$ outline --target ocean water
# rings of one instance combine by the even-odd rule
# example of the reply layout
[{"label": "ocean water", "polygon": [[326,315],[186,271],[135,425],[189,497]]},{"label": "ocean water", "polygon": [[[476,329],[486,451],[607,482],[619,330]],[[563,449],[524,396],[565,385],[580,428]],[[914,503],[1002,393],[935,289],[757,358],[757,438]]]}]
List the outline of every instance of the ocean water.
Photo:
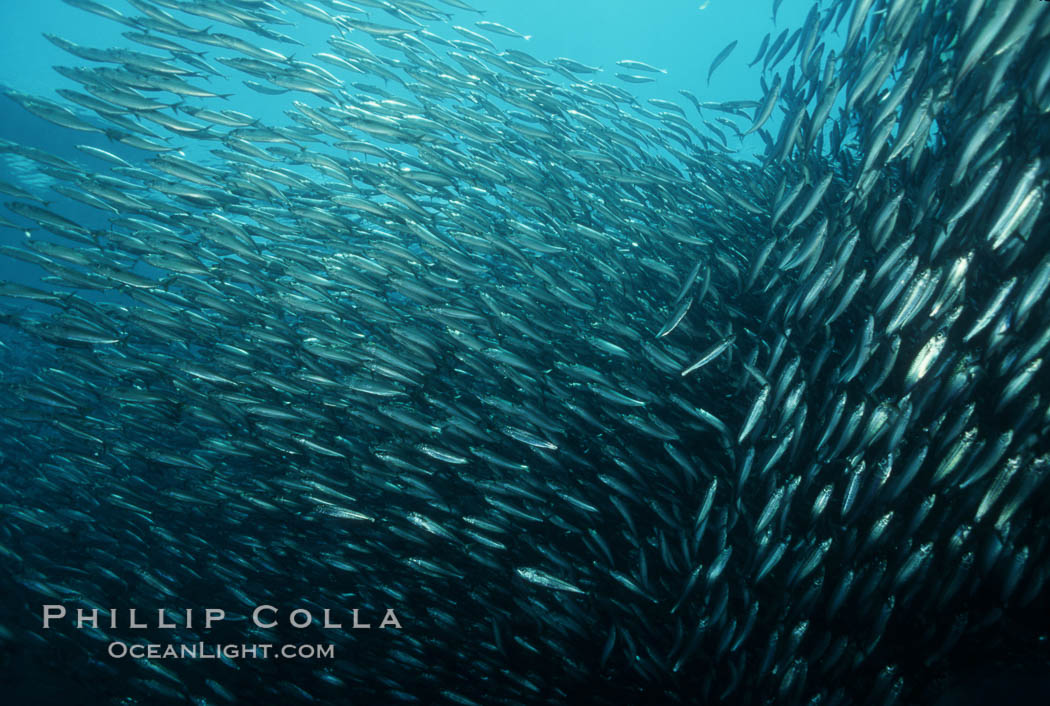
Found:
[{"label": "ocean water", "polygon": [[[1048,384],[1050,243],[1045,213],[1050,14],[1031,2],[803,2],[727,2],[473,1],[482,14],[439,2],[119,1],[0,4],[0,411],[0,701],[15,704],[901,704],[1044,703],[1050,695]],[[773,66],[747,65],[779,35],[795,43]],[[190,47],[186,53],[133,42],[128,31]],[[67,52],[44,34],[80,45]],[[307,15],[346,15],[333,25]]]},{"label": "ocean water", "polygon": [[[805,1],[786,0],[779,5],[775,24],[771,9],[728,2],[650,4],[583,0],[579,2],[497,2],[485,8],[486,16],[530,36],[528,42],[495,36],[500,48],[519,48],[540,58],[567,57],[603,69],[602,78],[611,80],[621,59],[639,60],[669,71],[655,83],[631,86],[632,93],[642,99],[682,100],[679,89],[694,91],[704,101],[760,100],[759,74],[747,67],[767,32],[801,25],[810,7]],[[42,36],[49,33],[83,45],[146,49],[120,35],[127,28],[97,15],[81,11],[55,0],[41,3],[8,3],[0,8],[0,68],[0,83],[8,88],[47,96],[58,88],[76,89],[76,82],[53,71],[55,65],[73,65],[80,62]],[[143,156],[142,152],[123,148],[100,136],[55,130],[10,102],[5,102],[0,138],[24,142],[63,155],[75,155],[74,147],[78,142],[114,148],[119,156]],[[215,90],[234,92],[227,106],[266,121],[282,120],[288,102],[250,91],[236,77],[226,81],[217,78],[208,84]],[[326,50],[332,32],[324,24],[299,16],[292,35],[304,44],[302,56]],[[5,156],[5,167],[34,193],[43,193],[51,180],[16,157]],[[740,45],[707,83],[707,70],[718,51],[735,39]],[[30,283],[38,273],[4,262],[3,278]],[[446,7],[453,14],[448,24],[470,25],[482,15]],[[747,157],[762,148],[756,135],[746,144],[735,145]],[[5,228],[3,243],[16,242],[20,234]],[[95,216],[90,209],[82,209],[83,217]]]}]

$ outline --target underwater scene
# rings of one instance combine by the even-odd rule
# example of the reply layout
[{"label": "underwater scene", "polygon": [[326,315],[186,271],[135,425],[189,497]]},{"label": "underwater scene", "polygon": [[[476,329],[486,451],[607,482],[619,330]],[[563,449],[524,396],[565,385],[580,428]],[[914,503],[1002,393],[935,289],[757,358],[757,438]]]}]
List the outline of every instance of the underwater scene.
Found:
[{"label": "underwater scene", "polygon": [[298,705],[396,706],[952,705],[1050,704],[1050,354],[1050,2],[1028,0],[5,0],[0,11],[0,703],[13,706]]}]

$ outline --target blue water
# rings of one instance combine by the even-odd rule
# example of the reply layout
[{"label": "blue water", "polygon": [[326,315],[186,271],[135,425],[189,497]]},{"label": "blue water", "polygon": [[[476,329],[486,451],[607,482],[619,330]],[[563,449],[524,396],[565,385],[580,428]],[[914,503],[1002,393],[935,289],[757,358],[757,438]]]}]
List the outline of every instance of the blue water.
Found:
[{"label": "blue water", "polygon": [[[704,102],[762,100],[760,64],[748,69],[765,34],[801,26],[811,5],[805,0],[784,0],[773,23],[772,4],[728,1],[652,3],[590,0],[517,2],[508,0],[474,2],[484,16],[437,4],[454,15],[448,23],[429,23],[436,32],[450,39],[463,38],[449,28],[454,24],[473,29],[490,38],[498,48],[522,50],[543,61],[563,56],[603,70],[581,78],[620,86],[643,101],[653,97],[681,104],[692,120],[700,121],[690,101],[678,92],[687,89]],[[0,3],[0,86],[64,102],[55,89],[83,89],[80,85],[53,70],[53,66],[80,66],[88,63],[60,49],[42,35],[46,33],[92,48],[125,47],[157,55],[164,52],[132,42],[121,35],[128,27],[54,0]],[[0,96],[0,138],[38,147],[86,167],[103,171],[109,166],[74,149],[80,143],[108,149],[128,159],[146,159],[153,155],[108,140],[102,135],[63,129],[41,120],[4,96]],[[241,78],[252,78],[213,61],[216,56],[238,56],[237,52],[167,37],[197,50],[206,49],[212,66],[231,78],[190,79],[210,90],[235,94],[227,101],[190,99],[189,103],[245,112],[274,127],[293,124],[283,113],[294,99],[317,107],[325,102],[306,94],[261,95],[242,85]],[[297,25],[280,29],[307,45],[302,47],[271,41],[217,22],[212,31],[229,34],[310,62],[313,54],[330,50],[326,42],[336,29],[288,10],[286,17]],[[49,177],[37,173],[35,165],[15,156],[0,155],[0,177],[63,207],[62,213],[102,226],[104,217],[88,207],[48,191]],[[667,71],[650,84],[625,84],[615,74],[646,74],[615,65],[622,59],[639,60]],[[5,259],[0,264],[0,278],[31,285],[42,274],[35,267]],[[757,133],[741,141],[730,133],[729,146],[743,158],[753,158],[765,149]],[[486,33],[472,24],[481,19],[498,22],[531,37],[527,40]],[[182,140],[193,157],[216,163],[206,150],[216,147],[212,141]],[[739,44],[707,83],[708,69],[716,55],[734,39]],[[355,74],[345,79],[375,84],[395,94],[408,96],[403,88]],[[0,244],[14,244],[26,236],[19,231],[0,227]],[[360,31],[346,36],[383,54],[385,50]],[[130,16],[141,15],[133,6],[115,1],[111,6]],[[393,21],[382,10],[372,10],[373,22]],[[76,105],[74,109],[97,125],[100,119]],[[774,134],[781,118],[778,113],[766,127]],[[18,224],[23,221],[0,206],[0,212]],[[710,121],[722,114],[708,110],[703,117]],[[339,75],[337,68],[316,62]]]},{"label": "blue water", "polygon": [[[615,82],[616,60],[637,59],[669,71],[657,84],[632,86],[629,90],[641,97],[675,98],[679,89],[693,90],[704,101],[760,99],[758,66],[747,69],[766,31],[800,27],[811,5],[807,0],[785,0],[778,9],[776,26],[772,21],[772,3],[765,0],[740,2],[732,0],[639,2],[620,0],[480,0],[472,4],[487,11],[484,16],[440,6],[454,14],[451,23],[469,27],[478,19],[498,22],[532,37],[527,41],[491,35],[497,46],[528,51],[541,60],[561,56],[604,68],[598,79]],[[44,31],[87,46],[125,46],[134,44],[120,35],[126,28],[101,17],[72,8],[56,0],[33,2],[5,2],[0,5],[0,82],[20,90],[46,92],[51,88],[74,85],[51,70],[52,65],[80,63],[41,36]],[[331,27],[289,12],[298,24],[292,34],[309,46],[295,50],[300,58],[323,49]],[[706,76],[711,61],[722,48],[735,39],[739,45],[706,86]],[[244,109],[268,103],[246,90],[236,100]],[[131,15],[139,14],[127,4],[115,2],[111,5]],[[217,26],[215,30],[240,36],[235,27]],[[375,10],[375,21],[382,22],[383,11]],[[262,45],[274,46],[278,43],[257,39]]]},{"label": "blue water", "polygon": [[[722,114],[707,110],[702,118],[679,90],[688,90],[705,102],[762,101],[761,64],[748,69],[765,34],[801,26],[812,4],[803,0],[784,0],[775,25],[771,16],[772,1],[695,0],[691,2],[624,2],[589,0],[476,0],[473,4],[486,10],[485,16],[456,10],[450,23],[472,28],[478,19],[498,22],[530,36],[529,40],[486,34],[500,49],[522,50],[543,61],[562,56],[603,69],[580,79],[612,83],[643,101],[653,98],[673,101],[684,108],[691,121],[712,120]],[[59,100],[55,89],[81,87],[52,70],[53,65],[81,66],[86,62],[59,49],[41,35],[48,32],[88,47],[126,47],[151,54],[163,52],[133,43],[120,35],[131,29],[53,0],[37,3],[8,1],[0,5],[0,85]],[[106,136],[65,130],[29,114],[13,101],[0,95],[0,137],[35,146],[94,170],[105,171],[108,165],[75,149],[78,143],[106,148],[133,162],[146,160],[153,155],[107,141]],[[233,80],[192,78],[191,83],[234,95],[227,101],[188,99],[189,103],[216,109],[228,108],[258,117],[268,126],[295,125],[285,114],[294,99],[315,107],[326,103],[299,91],[274,96],[257,94],[240,83],[247,77],[214,61],[215,56],[236,56],[236,52],[175,39],[189,47],[207,51],[209,62]],[[0,177],[56,204],[53,210],[91,227],[106,228],[105,215],[48,191],[48,179],[35,164],[0,153]],[[213,29],[311,62],[313,54],[329,50],[326,41],[335,28],[289,11],[287,15],[298,26],[275,28],[308,44],[302,47],[268,41],[219,23]],[[624,84],[615,73],[643,73],[616,66],[619,59],[642,61],[667,71],[648,84]],[[5,256],[0,261],[0,279],[36,284],[43,273],[37,268]],[[209,152],[222,143],[169,136],[172,144],[185,144],[188,157],[206,163],[219,163]],[[735,158],[753,160],[766,148],[757,133],[742,142],[726,130]],[[296,557],[271,558],[261,549],[251,556],[265,560],[254,569],[266,574],[275,565],[290,573],[296,571]],[[346,80],[372,84],[398,95],[408,95],[401,87],[362,75],[342,76],[337,68],[320,64]],[[276,520],[270,525],[246,527],[254,543],[281,536],[282,526]],[[75,680],[42,685],[42,703],[67,703],[59,692]],[[197,595],[178,595],[180,604],[206,605],[216,587],[199,585]],[[706,83],[711,60],[732,40],[739,45]],[[0,228],[0,244],[12,244],[30,236],[18,229]],[[346,36],[385,55],[391,55],[360,31]],[[122,294],[86,292],[85,299],[105,298],[119,302]],[[397,24],[380,10],[370,10],[372,22]],[[445,38],[461,38],[445,25],[431,23]],[[173,483],[170,475],[160,479],[136,479],[143,485]],[[132,16],[140,13],[128,4],[114,1],[111,5]],[[779,111],[765,128],[775,135],[781,118]],[[252,469],[244,469],[245,488],[252,491]],[[0,208],[0,213],[18,224],[25,220]],[[154,570],[163,577],[165,556],[161,555]],[[194,16],[189,23],[206,27],[210,22]],[[102,121],[76,107],[77,112],[99,125]],[[54,238],[35,227],[31,237]],[[247,543],[232,547],[231,554],[244,550]],[[164,101],[175,101],[170,94],[161,94]],[[91,666],[104,672],[105,662]],[[170,135],[158,126],[156,133]],[[9,331],[0,325],[0,336]]]}]

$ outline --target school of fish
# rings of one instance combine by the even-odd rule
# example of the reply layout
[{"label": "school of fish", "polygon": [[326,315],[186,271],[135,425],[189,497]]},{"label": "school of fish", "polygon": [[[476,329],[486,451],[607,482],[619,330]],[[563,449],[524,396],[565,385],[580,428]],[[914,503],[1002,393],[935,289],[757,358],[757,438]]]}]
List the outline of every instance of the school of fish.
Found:
[{"label": "school of fish", "polygon": [[[714,103],[698,96],[738,46],[711,47],[707,76],[678,76],[632,58],[607,68],[529,54],[525,36],[460,0],[63,0],[120,25],[128,44],[107,49],[46,35],[70,60],[55,70],[80,86],[47,96],[8,90],[11,101],[81,143],[76,158],[9,141],[0,150],[41,176],[42,190],[4,174],[2,266],[37,278],[0,283],[0,556],[3,562],[0,663],[17,688],[79,694],[77,703],[124,704],[898,704],[923,703],[943,680],[989,660],[1047,655],[1050,626],[1050,364],[1050,224],[1044,207],[1050,164],[1050,9],[1031,0],[835,0],[814,3],[802,27],[768,34],[750,65],[761,68],[759,99]],[[337,659],[275,664],[264,660],[111,660],[104,646],[129,631],[41,627],[42,604],[89,607],[224,607],[231,616],[259,605],[357,612],[374,623],[394,608],[402,627],[360,631],[236,625],[237,642],[334,642]],[[235,109],[223,80],[275,108],[265,120]],[[686,85],[681,101],[635,98],[630,84]],[[301,24],[330,30],[326,51],[310,54],[295,37]],[[180,642],[212,639],[197,625],[176,630]],[[756,160],[737,154],[745,138],[759,146]]]}]

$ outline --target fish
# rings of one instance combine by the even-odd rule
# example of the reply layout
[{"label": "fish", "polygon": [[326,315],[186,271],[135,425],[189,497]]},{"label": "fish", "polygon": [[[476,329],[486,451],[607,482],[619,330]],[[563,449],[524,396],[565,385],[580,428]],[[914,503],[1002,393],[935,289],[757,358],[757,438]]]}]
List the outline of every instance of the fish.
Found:
[{"label": "fish", "polygon": [[668,72],[664,69],[658,68],[644,62],[633,60],[618,60],[616,64],[630,71],[644,71],[652,73],[660,73],[665,74]]},{"label": "fish", "polygon": [[517,38],[521,38],[526,40],[531,39],[531,35],[523,35],[512,29],[498,23],[490,21],[478,21],[474,24],[481,29],[493,33]]},{"label": "fish", "polygon": [[710,66],[707,78],[707,84],[709,85],[712,74],[729,56],[738,44],[738,39],[731,42],[716,55]]},{"label": "fish", "polygon": [[645,75],[617,73],[616,76],[621,80],[628,83],[649,83],[655,81],[653,77]]},{"label": "fish", "polygon": [[714,346],[708,351],[697,361],[683,370],[680,375],[684,377],[707,364],[716,358],[724,351],[732,345],[735,340],[735,336],[730,335]]},{"label": "fish", "polygon": [[765,54],[770,42],[770,33],[767,33],[763,38],[755,58],[753,61],[748,64],[748,68],[751,68],[761,60]]},{"label": "fish", "polygon": [[761,129],[772,115],[780,95],[781,85],[781,78],[778,73],[769,92],[761,107],[756,109],[755,118],[752,124],[741,136],[746,136]]},{"label": "fish", "polygon": [[[1049,4],[844,0],[816,5],[778,30],[756,19],[761,47],[728,96],[700,98],[675,69],[624,58],[607,67],[510,47],[544,28],[509,29],[494,2],[131,0],[117,8],[91,0],[69,0],[39,19],[64,87],[9,90],[11,126],[1,143],[0,298],[0,556],[11,565],[3,591],[20,615],[0,622],[0,642],[18,646],[7,699],[31,704],[52,690],[91,703],[422,703],[449,704],[923,703],[967,684],[976,664],[1039,663],[1047,592],[1048,377],[1050,254],[1046,206]],[[231,644],[334,648],[321,659],[138,660],[106,657],[109,646],[159,640],[188,647],[228,638]],[[111,30],[84,45],[62,35],[78,13]],[[729,29],[708,78],[745,38]],[[227,611],[221,630],[203,627],[206,605]],[[154,624],[128,630],[128,608]],[[313,617],[303,628],[288,620],[297,608]],[[158,606],[176,626],[155,625]]]},{"label": "fish", "polygon": [[518,575],[527,581],[550,589],[580,594],[585,592],[570,583],[545,573],[537,569],[525,567],[517,569]]}]

